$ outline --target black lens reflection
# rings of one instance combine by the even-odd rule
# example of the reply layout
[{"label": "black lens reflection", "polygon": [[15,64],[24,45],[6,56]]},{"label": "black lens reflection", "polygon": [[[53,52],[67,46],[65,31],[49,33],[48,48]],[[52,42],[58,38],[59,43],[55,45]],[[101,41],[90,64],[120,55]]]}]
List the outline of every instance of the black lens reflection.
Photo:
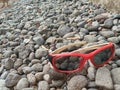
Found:
[{"label": "black lens reflection", "polygon": [[62,70],[76,70],[80,64],[80,60],[83,58],[76,56],[62,56],[64,57],[60,57],[55,60],[55,64],[57,68],[57,69]]},{"label": "black lens reflection", "polygon": [[102,64],[107,61],[110,57],[112,53],[111,48],[107,48],[107,49],[101,51],[95,55],[93,59],[94,59],[94,63],[99,65]]}]

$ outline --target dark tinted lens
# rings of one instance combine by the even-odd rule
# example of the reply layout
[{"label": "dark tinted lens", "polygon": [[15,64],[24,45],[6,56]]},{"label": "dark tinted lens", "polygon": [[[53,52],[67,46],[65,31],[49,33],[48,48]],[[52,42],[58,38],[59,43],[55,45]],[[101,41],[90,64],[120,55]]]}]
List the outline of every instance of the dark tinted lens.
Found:
[{"label": "dark tinted lens", "polygon": [[95,55],[93,59],[94,59],[94,63],[99,65],[102,64],[107,61],[110,57],[112,53],[111,48],[107,48],[107,49],[101,51]]},{"label": "dark tinted lens", "polygon": [[69,71],[72,70],[76,70],[80,64],[80,60],[83,58],[76,56],[62,56],[64,57],[60,57],[55,60],[55,64],[57,68],[57,69],[61,70],[65,70]]}]

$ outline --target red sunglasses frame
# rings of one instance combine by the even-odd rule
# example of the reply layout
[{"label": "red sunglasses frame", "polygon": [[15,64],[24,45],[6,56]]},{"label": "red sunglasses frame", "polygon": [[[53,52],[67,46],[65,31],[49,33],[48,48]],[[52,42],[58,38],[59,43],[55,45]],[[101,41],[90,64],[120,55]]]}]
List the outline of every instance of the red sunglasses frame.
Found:
[{"label": "red sunglasses frame", "polygon": [[[96,67],[100,67],[105,65],[106,64],[111,60],[114,55],[115,50],[114,45],[112,42],[108,42],[110,43],[106,43],[92,46],[84,48],[79,49],[71,52],[66,52],[58,54],[51,54],[53,53],[49,54],[50,59],[49,57],[49,59],[52,65],[57,72],[67,73],[71,73],[80,71],[84,66],[86,61],[90,60],[92,64]],[[56,58],[58,58],[62,56],[77,56],[82,57],[82,60],[80,60],[80,63],[77,69],[75,70],[69,70],[71,71],[64,70],[60,70],[56,67],[55,62]],[[108,60],[107,60],[103,63],[98,65],[94,63],[93,57],[95,57],[93,56],[103,50],[108,49],[106,48],[111,48],[111,51],[112,53]],[[97,49],[87,54],[83,54],[79,52],[91,50],[92,49]]]}]

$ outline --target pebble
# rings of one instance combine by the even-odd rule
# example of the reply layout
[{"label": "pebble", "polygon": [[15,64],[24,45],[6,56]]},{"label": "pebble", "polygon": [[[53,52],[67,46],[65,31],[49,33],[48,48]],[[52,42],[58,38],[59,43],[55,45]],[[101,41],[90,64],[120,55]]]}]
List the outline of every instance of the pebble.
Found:
[{"label": "pebble", "polygon": [[35,55],[36,58],[40,58],[46,56],[48,52],[46,52],[48,51],[42,48],[40,48],[36,50]]},{"label": "pebble", "polygon": [[107,28],[111,28],[113,25],[113,19],[106,19],[104,22],[104,27]]},{"label": "pebble", "polygon": [[3,56],[7,58],[8,57],[10,57],[13,53],[13,51],[12,50],[8,50],[4,52]]},{"label": "pebble", "polygon": [[[43,78],[45,78],[46,79],[46,77],[44,77],[44,72],[43,74],[43,72],[37,72],[35,75],[35,76],[38,82],[39,81],[43,80]],[[47,80],[51,78],[49,78],[47,76]]]},{"label": "pebble", "polygon": [[59,80],[64,79],[66,75],[64,73],[60,73],[55,71],[52,69],[50,69],[48,73],[49,74],[51,79],[55,80]]},{"label": "pebble", "polygon": [[37,82],[34,74],[30,73],[31,74],[27,74],[27,79],[30,84],[33,85],[37,84]]},{"label": "pebble", "polygon": [[17,59],[14,64],[14,68],[16,69],[22,65],[23,63],[22,59]]},{"label": "pebble", "polygon": [[84,37],[85,41],[90,42],[97,42],[97,37],[91,35],[87,35]]},{"label": "pebble", "polygon": [[21,78],[17,84],[16,87],[17,90],[21,90],[28,87],[29,86],[29,82],[28,82],[27,78]]},{"label": "pebble", "polygon": [[30,74],[28,73],[32,72],[32,68],[27,66],[25,67],[22,68],[22,69],[25,74]]},{"label": "pebble", "polygon": [[51,68],[50,69],[50,64],[46,64],[45,66],[44,64],[43,71],[44,74],[49,73],[49,71]]},{"label": "pebble", "polygon": [[119,84],[115,84],[115,86],[114,84],[115,90],[120,90],[120,85]]},{"label": "pebble", "polygon": [[29,29],[30,26],[31,28],[31,23],[33,23],[29,21],[27,22],[26,22],[24,27],[25,29]]},{"label": "pebble", "polygon": [[113,79],[113,82],[116,84],[120,84],[120,77],[119,79],[120,75],[120,68],[115,68],[111,70],[112,75]]},{"label": "pebble", "polygon": [[99,26],[99,22],[95,21],[94,22],[93,21],[91,25],[87,24],[89,25],[86,25],[86,29],[88,29],[90,31],[97,31],[100,25]]},{"label": "pebble", "polygon": [[31,63],[34,64],[40,63],[42,62],[38,59],[32,59]]},{"label": "pebble", "polygon": [[57,90],[54,88],[50,88],[50,90]]},{"label": "pebble", "polygon": [[[105,67],[102,67],[98,69],[96,73],[96,75],[95,82],[97,86],[104,87],[108,89],[113,89],[113,84],[111,75],[109,70]],[[103,73],[104,73],[104,74],[103,75]]]},{"label": "pebble", "polygon": [[26,67],[26,64],[24,64],[20,66],[17,70],[19,74],[23,74],[23,68]]},{"label": "pebble", "polygon": [[9,69],[8,70],[12,69],[14,64],[13,60],[12,60],[8,58],[6,58],[5,60],[4,58],[5,68],[5,69]]},{"label": "pebble", "polygon": [[86,86],[87,85],[87,81],[86,77],[85,77],[81,75],[77,75],[77,76],[72,77],[68,83],[67,87],[68,89],[69,90],[80,90]]},{"label": "pebble", "polygon": [[91,88],[95,88],[96,86],[95,82],[93,81],[92,81],[88,83],[88,87]]},{"label": "pebble", "polygon": [[25,49],[25,50],[20,51],[19,53],[19,57],[20,59],[24,59],[28,57],[30,53],[30,50]]},{"label": "pebble", "polygon": [[90,88],[87,90],[99,90],[95,88],[94,88]]},{"label": "pebble", "polygon": [[50,82],[51,81],[50,76],[49,74],[45,74],[43,77],[45,81]]},{"label": "pebble", "polygon": [[29,56],[29,60],[31,60],[35,58],[35,53],[33,52],[31,52]]},{"label": "pebble", "polygon": [[60,87],[66,82],[63,80],[52,80],[52,84],[50,84],[50,87]]},{"label": "pebble", "polygon": [[114,64],[111,65],[113,70],[113,68],[117,68],[117,64],[112,63]]},{"label": "pebble", "polygon": [[12,87],[16,85],[21,78],[21,76],[17,74],[13,73],[9,73],[7,77],[6,78],[5,83],[7,87]]},{"label": "pebble", "polygon": [[50,87],[47,81],[40,81],[38,84],[38,90],[49,90],[50,88]]},{"label": "pebble", "polygon": [[9,88],[5,87],[0,87],[0,90],[11,90]]},{"label": "pebble", "polygon": [[49,37],[46,41],[47,44],[51,44],[55,42],[56,38],[57,37]]},{"label": "pebble", "polygon": [[113,22],[114,25],[118,25],[118,21],[119,23],[118,19],[114,19]]},{"label": "pebble", "polygon": [[117,66],[120,66],[120,60],[117,60],[116,62]]},{"label": "pebble", "polygon": [[38,63],[36,64],[34,64],[31,68],[33,71],[40,72],[44,69],[43,68],[42,64]]},{"label": "pebble", "polygon": [[9,73],[8,71],[5,71],[1,74],[0,79],[6,79],[6,78]]},{"label": "pebble", "polygon": [[0,74],[3,73],[4,68],[3,64],[0,68]]},{"label": "pebble", "polygon": [[115,50],[115,56],[116,54],[119,58],[120,56],[120,49],[119,48]]},{"label": "pebble", "polygon": [[101,31],[100,34],[106,38],[109,38],[114,36],[114,32],[112,31]]},{"label": "pebble", "polygon": [[93,67],[89,67],[88,70],[88,75],[87,75],[90,80],[94,80],[95,78],[95,68]]},{"label": "pebble", "polygon": [[61,36],[63,36],[71,31],[71,28],[65,25],[62,25],[58,28],[57,33]]},{"label": "pebble", "polygon": [[119,41],[118,37],[111,37],[106,40],[110,41],[108,42],[119,43]]},{"label": "pebble", "polygon": [[5,87],[5,80],[0,79],[0,87]]},{"label": "pebble", "polygon": [[24,90],[35,90],[32,88],[23,88],[25,89],[21,89]]},{"label": "pebble", "polygon": [[3,56],[0,52],[0,58],[1,60]]},{"label": "pebble", "polygon": [[42,36],[40,35],[33,37],[33,41],[34,40],[36,44],[41,45],[44,43],[44,40]]}]

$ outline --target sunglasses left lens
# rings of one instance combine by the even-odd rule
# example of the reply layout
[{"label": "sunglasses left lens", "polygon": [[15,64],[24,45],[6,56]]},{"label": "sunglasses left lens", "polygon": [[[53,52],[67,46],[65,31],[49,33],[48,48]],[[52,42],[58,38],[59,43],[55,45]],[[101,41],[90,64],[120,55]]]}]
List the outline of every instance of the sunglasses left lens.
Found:
[{"label": "sunglasses left lens", "polygon": [[70,71],[75,70],[79,67],[80,63],[80,62],[82,59],[82,57],[74,56],[62,56],[58,58],[56,58],[54,64],[55,62],[55,67],[59,70],[66,71]]},{"label": "sunglasses left lens", "polygon": [[111,48],[107,48],[107,49],[101,51],[94,55],[93,60],[96,65],[101,65],[106,62],[108,61],[112,54],[112,49]]}]

